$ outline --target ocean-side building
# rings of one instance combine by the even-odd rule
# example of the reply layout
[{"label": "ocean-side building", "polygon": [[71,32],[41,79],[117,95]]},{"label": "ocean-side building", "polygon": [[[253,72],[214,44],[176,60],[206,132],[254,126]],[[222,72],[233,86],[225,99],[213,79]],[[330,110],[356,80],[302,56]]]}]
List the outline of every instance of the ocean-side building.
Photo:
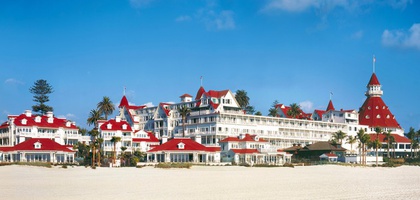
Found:
[{"label": "ocean-side building", "polygon": [[31,138],[14,145],[15,146],[0,147],[0,162],[39,162],[62,163],[74,163],[75,154],[76,152],[71,149],[71,147],[59,144],[52,139],[46,138]]},{"label": "ocean-side building", "polygon": [[38,115],[32,114],[31,110],[26,110],[23,114],[17,115],[9,115],[7,121],[0,125],[0,146],[13,146],[32,138],[40,138],[51,139],[58,143],[62,145],[67,145],[71,146],[79,142],[89,142],[90,140],[89,136],[82,136],[79,132],[79,130],[75,123],[64,118],[59,118],[54,116],[53,112],[48,112],[44,115]]}]

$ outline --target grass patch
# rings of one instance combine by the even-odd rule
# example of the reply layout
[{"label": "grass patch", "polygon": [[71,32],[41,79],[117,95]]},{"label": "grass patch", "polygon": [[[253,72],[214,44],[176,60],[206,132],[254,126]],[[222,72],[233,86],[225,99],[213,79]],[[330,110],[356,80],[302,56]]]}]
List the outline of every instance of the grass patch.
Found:
[{"label": "grass patch", "polygon": [[191,163],[157,163],[159,164],[155,165],[155,168],[161,168],[165,169],[174,168],[183,168],[190,169],[192,165]]},{"label": "grass patch", "polygon": [[52,167],[51,163],[47,162],[17,162],[13,164],[16,164],[14,165],[30,166],[45,167],[50,168]]},{"label": "grass patch", "polygon": [[281,167],[281,165],[277,165],[263,164],[254,164],[253,167]]}]

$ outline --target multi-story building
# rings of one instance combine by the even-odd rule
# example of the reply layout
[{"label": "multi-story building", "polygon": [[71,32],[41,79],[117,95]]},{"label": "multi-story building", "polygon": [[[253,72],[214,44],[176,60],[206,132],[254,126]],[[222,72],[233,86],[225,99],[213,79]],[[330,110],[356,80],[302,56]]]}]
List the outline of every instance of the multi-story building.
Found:
[{"label": "multi-story building", "polygon": [[58,118],[53,115],[53,112],[47,112],[46,115],[34,115],[30,110],[26,110],[23,114],[17,115],[9,115],[7,121],[0,125],[0,146],[13,146],[32,138],[46,138],[51,139],[58,143],[62,145],[66,145],[71,146],[79,141],[83,142],[83,141],[87,142],[91,140],[89,136],[82,136],[79,133],[78,127],[76,127],[75,123],[64,118]]}]

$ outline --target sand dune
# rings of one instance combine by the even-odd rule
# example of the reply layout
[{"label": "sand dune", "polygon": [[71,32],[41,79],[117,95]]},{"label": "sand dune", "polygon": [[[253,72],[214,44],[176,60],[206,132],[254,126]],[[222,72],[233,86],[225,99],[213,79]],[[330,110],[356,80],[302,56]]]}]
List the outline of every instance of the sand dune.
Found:
[{"label": "sand dune", "polygon": [[418,199],[420,195],[420,167],[405,166],[397,168],[385,168],[351,167],[327,165],[323,166],[297,167],[293,168],[250,168],[233,166],[229,167],[215,167],[195,166],[191,169],[156,169],[151,167],[139,168],[99,168],[95,170],[82,167],[77,167],[65,169],[22,166],[8,166],[0,167],[1,180],[0,185],[1,199],[139,199]]}]

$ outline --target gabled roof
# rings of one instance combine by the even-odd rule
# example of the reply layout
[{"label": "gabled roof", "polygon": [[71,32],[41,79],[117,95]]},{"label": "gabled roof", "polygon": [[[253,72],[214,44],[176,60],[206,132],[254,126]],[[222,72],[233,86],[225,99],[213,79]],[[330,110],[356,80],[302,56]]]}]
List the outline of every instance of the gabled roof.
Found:
[{"label": "gabled roof", "polygon": [[[0,147],[0,151],[57,151],[70,152],[74,152],[65,146],[58,143],[50,139],[42,138],[32,138],[16,145],[13,147]],[[34,144],[38,142],[41,143],[41,148],[37,149],[35,149],[35,145]]]},{"label": "gabled roof", "polygon": [[373,73],[370,79],[368,84],[367,85],[367,86],[374,85],[380,85],[380,83],[375,73]]},{"label": "gabled roof", "polygon": [[[121,120],[118,122],[117,123],[116,119],[111,119],[109,120],[100,126],[100,129],[103,131],[133,131],[130,125],[127,121]],[[123,125],[126,125],[126,129],[123,129]],[[110,126],[112,127],[108,127],[108,124],[112,125]]]},{"label": "gabled roof", "polygon": [[334,145],[327,141],[323,141],[321,142],[317,142],[310,145],[304,147],[303,149],[306,149],[312,151],[322,150],[335,151],[346,151],[346,149],[341,147],[338,147]]},{"label": "gabled roof", "polygon": [[122,98],[118,107],[121,108],[125,107],[127,109],[131,109],[135,110],[145,108],[146,106],[144,105],[140,106],[130,105],[128,101],[128,100],[125,95]]},{"label": "gabled roof", "polygon": [[390,111],[388,107],[384,102],[381,97],[371,96],[367,97],[367,98],[362,106],[359,111],[359,124],[363,125],[367,125],[370,127],[397,128],[401,128],[395,117]]},{"label": "gabled roof", "polygon": [[[32,115],[28,117],[26,114],[21,114],[14,119],[14,124],[17,126],[23,126],[30,127],[34,126],[42,128],[54,128],[59,129],[57,128],[75,129],[79,129],[72,123],[70,123],[70,126],[66,126],[68,121],[68,120],[62,118],[52,117],[53,120],[51,124],[48,121],[49,117],[45,115]],[[40,117],[40,121],[36,123],[35,119],[36,117]],[[23,123],[24,120],[26,120],[26,124]],[[11,117],[13,116],[9,116],[9,118]]]},{"label": "gabled roof", "polygon": [[160,102],[159,107],[165,112],[166,116],[169,116],[170,111],[171,110],[166,107],[172,104],[168,103],[161,103]]},{"label": "gabled roof", "polygon": [[[396,143],[411,143],[411,140],[409,138],[402,136],[401,136],[397,134],[391,134],[394,138]],[[378,134],[378,138],[381,143],[387,143],[387,142],[386,138],[384,134]],[[371,141],[377,140],[376,139],[377,135],[375,134],[369,134]]]},{"label": "gabled roof", "polygon": [[152,132],[148,131],[145,133],[147,133],[147,137],[145,138],[132,138],[132,142],[135,143],[143,142],[144,140],[144,142],[155,143],[159,143],[160,141],[155,136]]},{"label": "gabled roof", "polygon": [[220,141],[219,142],[219,143],[232,142],[267,142],[267,141],[261,138],[258,138],[258,141],[255,141],[255,139],[256,135],[245,134],[244,136],[245,137],[241,139],[238,137],[228,137]]},{"label": "gabled roof", "polygon": [[214,90],[210,90],[205,94],[208,96],[216,98],[220,98],[226,95],[229,91],[229,90],[216,91]]},{"label": "gabled roof", "polygon": [[201,96],[205,93],[205,89],[201,86],[197,92],[195,100],[197,100],[201,99]]},{"label": "gabled roof", "polygon": [[321,110],[314,110],[314,111],[318,116],[321,120],[322,119],[322,115],[327,111]]},{"label": "gabled roof", "polygon": [[326,111],[332,110],[336,110],[335,109],[333,105],[332,100],[330,100],[326,109]]},{"label": "gabled roof", "polygon": [[6,122],[5,122],[0,125],[0,129],[8,128],[9,126],[9,124],[7,120]]},{"label": "gabled roof", "polygon": [[[220,147],[215,148],[211,147],[212,148],[207,147],[188,138],[174,138],[161,145],[157,146],[154,148],[148,151],[149,152],[168,151],[188,151],[186,152],[195,151],[202,151],[211,152],[220,151]],[[177,145],[181,143],[185,144],[183,149],[179,149]]]},{"label": "gabled roof", "polygon": [[[276,107],[274,108],[279,108],[283,114],[284,114],[286,118],[292,118],[289,114],[288,116],[288,111],[292,108],[289,106],[287,106],[283,104],[278,104],[274,106]],[[300,115],[296,118],[299,119],[310,119],[312,115],[313,114],[309,114],[304,112],[300,109],[299,108],[300,112]]]}]

